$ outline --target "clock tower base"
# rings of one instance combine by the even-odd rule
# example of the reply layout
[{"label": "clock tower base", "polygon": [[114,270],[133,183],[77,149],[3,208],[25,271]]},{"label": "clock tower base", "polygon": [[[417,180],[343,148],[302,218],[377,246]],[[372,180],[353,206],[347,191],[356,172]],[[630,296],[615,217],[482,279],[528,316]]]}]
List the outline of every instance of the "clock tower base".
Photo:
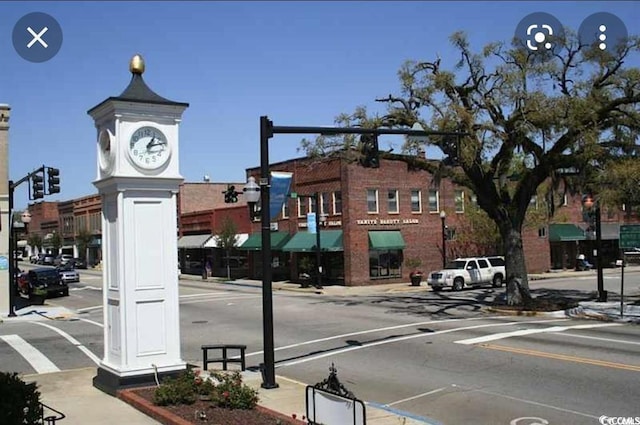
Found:
[{"label": "clock tower base", "polygon": [[187,369],[183,368],[169,371],[162,371],[132,375],[121,375],[105,367],[98,367],[97,374],[93,379],[93,386],[112,396],[117,397],[118,391],[126,389],[144,387],[156,385],[160,382],[169,377],[177,377]]}]

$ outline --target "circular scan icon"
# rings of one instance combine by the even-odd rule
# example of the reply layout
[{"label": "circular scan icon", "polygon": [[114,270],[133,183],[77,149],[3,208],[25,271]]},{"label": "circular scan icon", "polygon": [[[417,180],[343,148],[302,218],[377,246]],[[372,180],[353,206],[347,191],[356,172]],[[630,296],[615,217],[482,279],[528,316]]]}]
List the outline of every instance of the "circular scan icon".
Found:
[{"label": "circular scan icon", "polygon": [[47,61],[54,57],[59,51],[61,47],[63,39],[63,35],[62,30],[58,22],[51,16],[45,13],[39,12],[33,12],[22,17],[14,26],[12,36],[13,45],[18,54],[24,59],[31,62],[38,63]]},{"label": "circular scan icon", "polygon": [[514,41],[517,47],[523,48],[534,54],[537,59],[546,60],[551,58],[563,48],[564,30],[560,21],[550,14],[543,12],[537,12],[528,15],[521,20],[517,26],[514,37]]},{"label": "circular scan icon", "polygon": [[615,52],[618,47],[626,43],[628,36],[628,32],[626,27],[622,20],[613,14],[606,12],[600,12],[591,15],[584,20],[580,26],[578,33],[580,44],[595,49],[611,53]]}]

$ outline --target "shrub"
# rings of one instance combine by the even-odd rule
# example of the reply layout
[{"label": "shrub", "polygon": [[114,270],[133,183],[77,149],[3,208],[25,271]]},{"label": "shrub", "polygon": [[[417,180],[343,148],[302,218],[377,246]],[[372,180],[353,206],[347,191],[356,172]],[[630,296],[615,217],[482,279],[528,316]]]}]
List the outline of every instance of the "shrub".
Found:
[{"label": "shrub", "polygon": [[211,394],[212,400],[218,407],[233,409],[243,409],[247,410],[255,408],[258,402],[258,392],[250,387],[242,383],[242,379],[239,371],[228,373],[216,373],[212,375],[218,382]]},{"label": "shrub", "polygon": [[174,378],[165,378],[161,384],[156,390],[154,394],[154,404],[162,406],[181,404],[193,404],[196,399],[196,393],[195,374],[190,370],[189,370]]},{"label": "shrub", "polygon": [[26,383],[19,377],[17,373],[8,373],[0,372],[0,424],[7,425],[31,425],[40,424],[41,416],[40,393],[37,389],[36,383]]}]

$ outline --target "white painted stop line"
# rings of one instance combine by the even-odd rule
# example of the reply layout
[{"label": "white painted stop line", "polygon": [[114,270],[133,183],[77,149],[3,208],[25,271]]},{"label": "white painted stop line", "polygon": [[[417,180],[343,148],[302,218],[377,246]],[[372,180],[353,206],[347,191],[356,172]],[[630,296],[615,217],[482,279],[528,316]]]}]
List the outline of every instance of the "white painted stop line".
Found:
[{"label": "white painted stop line", "polygon": [[60,369],[53,364],[46,356],[36,348],[17,335],[0,335],[0,339],[4,340],[7,343],[13,348],[35,369],[37,373],[47,373],[60,371]]},{"label": "white painted stop line", "polygon": [[525,329],[516,331],[500,333],[475,338],[453,341],[458,344],[469,345],[484,343],[501,339],[542,333],[556,332],[560,332],[573,329],[585,329],[605,327],[616,326],[620,326],[620,324],[612,323],[614,324],[595,324],[587,325],[565,326],[557,326],[545,328],[531,329]]}]

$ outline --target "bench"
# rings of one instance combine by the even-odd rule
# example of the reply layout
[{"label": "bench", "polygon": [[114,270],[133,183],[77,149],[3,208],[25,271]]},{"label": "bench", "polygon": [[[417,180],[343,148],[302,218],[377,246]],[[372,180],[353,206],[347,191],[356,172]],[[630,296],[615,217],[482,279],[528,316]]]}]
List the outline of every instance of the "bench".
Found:
[{"label": "bench", "polygon": [[[208,370],[207,368],[209,363],[223,363],[223,370],[227,371],[227,363],[241,363],[241,371],[245,371],[246,367],[245,358],[246,345],[231,344],[216,344],[214,345],[202,345],[201,347],[203,354],[203,369]],[[208,354],[209,350],[222,350],[222,357],[209,359]],[[228,358],[228,350],[235,350],[240,352],[239,358]]]}]

